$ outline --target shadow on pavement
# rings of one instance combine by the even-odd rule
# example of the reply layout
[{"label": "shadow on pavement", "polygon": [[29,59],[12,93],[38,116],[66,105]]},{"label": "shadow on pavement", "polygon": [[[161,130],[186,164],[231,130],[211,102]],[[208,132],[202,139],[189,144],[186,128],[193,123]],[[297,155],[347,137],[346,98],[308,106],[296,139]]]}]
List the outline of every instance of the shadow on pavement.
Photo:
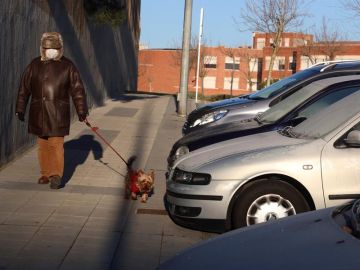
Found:
[{"label": "shadow on pavement", "polygon": [[100,160],[103,155],[103,149],[100,143],[94,139],[94,135],[83,135],[77,139],[69,141],[64,144],[64,156],[65,162],[63,178],[63,184],[65,185],[69,182],[75,171],[77,167],[85,162],[89,154],[92,152],[95,160]]}]

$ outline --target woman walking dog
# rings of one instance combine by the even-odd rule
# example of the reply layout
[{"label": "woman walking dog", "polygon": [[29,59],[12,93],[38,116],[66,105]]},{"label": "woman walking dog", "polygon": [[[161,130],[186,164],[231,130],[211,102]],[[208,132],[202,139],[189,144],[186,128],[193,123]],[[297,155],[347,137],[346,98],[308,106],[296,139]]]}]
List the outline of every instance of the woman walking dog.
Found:
[{"label": "woman walking dog", "polygon": [[38,184],[48,184],[50,181],[50,188],[57,189],[62,186],[62,179],[64,168],[64,136],[69,135],[70,125],[70,95],[74,104],[80,121],[84,121],[88,113],[85,90],[79,73],[74,64],[67,58],[63,56],[63,43],[61,35],[56,32],[47,32],[42,35],[40,50],[40,56],[32,60],[23,73],[19,88],[15,111],[17,116],[20,121],[25,121],[25,116],[26,108],[29,98],[31,97],[28,126],[28,132],[37,136],[38,152],[38,158],[41,176],[38,180]]}]

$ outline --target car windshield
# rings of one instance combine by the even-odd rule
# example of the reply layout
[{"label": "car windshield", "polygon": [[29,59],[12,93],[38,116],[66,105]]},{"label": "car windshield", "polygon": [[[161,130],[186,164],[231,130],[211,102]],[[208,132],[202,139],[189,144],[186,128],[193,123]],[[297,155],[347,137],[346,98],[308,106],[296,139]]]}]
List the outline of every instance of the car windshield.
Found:
[{"label": "car windshield", "polygon": [[321,84],[313,83],[306,86],[300,90],[296,91],[296,92],[275,105],[273,106],[258,117],[258,120],[263,123],[271,123],[275,122],[281,118],[297,106],[320,90],[324,86]]},{"label": "car windshield", "polygon": [[315,114],[311,116],[306,120],[301,123],[297,126],[291,129],[291,133],[293,137],[314,139],[323,137],[352,118],[353,117],[360,112],[360,92],[358,91],[355,93],[350,95],[331,105],[327,107]]},{"label": "car windshield", "polygon": [[260,100],[269,98],[274,96],[280,93],[286,89],[287,88],[302,80],[312,76],[313,75],[319,73],[319,69],[315,69],[308,69],[301,71],[274,83],[269,86],[262,89],[248,96],[249,99],[256,100]]},{"label": "car windshield", "polygon": [[264,124],[273,123],[277,121],[301,104],[304,103],[303,108],[297,113],[297,117],[301,117],[304,119],[317,112],[325,107],[330,105],[348,95],[359,90],[359,86],[354,86],[350,87],[346,86],[343,87],[335,86],[332,90],[330,89],[314,101],[307,101],[311,97],[323,89],[337,81],[337,83],[347,81],[355,77],[353,76],[345,76],[341,78],[330,78],[314,82],[304,87],[275,105],[266,111],[257,118],[258,121]]}]

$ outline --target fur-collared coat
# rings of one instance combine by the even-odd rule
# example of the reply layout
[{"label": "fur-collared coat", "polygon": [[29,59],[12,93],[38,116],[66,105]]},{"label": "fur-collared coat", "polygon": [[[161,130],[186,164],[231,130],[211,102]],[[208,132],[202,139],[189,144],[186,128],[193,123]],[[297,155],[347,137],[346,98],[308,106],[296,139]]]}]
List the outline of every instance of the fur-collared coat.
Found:
[{"label": "fur-collared coat", "polygon": [[40,136],[64,136],[69,134],[70,124],[70,95],[72,99],[78,115],[87,114],[88,110],[86,100],[86,96],[80,75],[74,64],[70,60],[63,56],[58,59],[51,60],[47,59],[42,60],[43,56],[34,59],[27,67],[22,77],[19,89],[16,105],[16,112],[25,113],[27,102],[31,96],[28,127],[28,132]]}]

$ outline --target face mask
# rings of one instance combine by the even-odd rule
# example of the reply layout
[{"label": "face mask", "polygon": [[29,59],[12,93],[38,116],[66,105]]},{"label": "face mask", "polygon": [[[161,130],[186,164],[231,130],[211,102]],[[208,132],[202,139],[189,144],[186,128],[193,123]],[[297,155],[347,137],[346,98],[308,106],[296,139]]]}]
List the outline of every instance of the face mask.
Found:
[{"label": "face mask", "polygon": [[45,54],[48,59],[52,59],[56,58],[59,54],[59,51],[56,49],[46,49],[45,52]]}]

